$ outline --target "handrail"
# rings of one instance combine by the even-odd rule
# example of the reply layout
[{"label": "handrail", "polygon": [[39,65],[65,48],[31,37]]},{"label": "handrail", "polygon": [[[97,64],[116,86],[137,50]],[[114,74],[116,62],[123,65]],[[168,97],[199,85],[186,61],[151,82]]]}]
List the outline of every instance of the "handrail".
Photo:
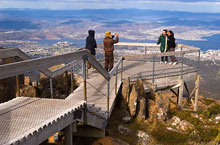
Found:
[{"label": "handrail", "polygon": [[32,59],[18,62],[2,65],[0,65],[0,79],[1,79],[13,76],[20,74],[23,74],[31,71],[40,70],[43,68],[48,68],[58,64],[65,63],[67,63],[74,60],[77,60],[88,53],[88,51],[84,50],[83,51],[73,52],[71,53],[54,56],[51,56],[43,58]]},{"label": "handrail", "polygon": [[[184,54],[198,52],[200,53],[200,49],[186,45],[178,44],[178,47],[181,47],[181,51],[172,52],[158,53],[139,55],[122,56],[117,62],[110,72],[107,72],[99,62],[86,50],[81,50],[85,47],[82,47],[75,52],[54,56],[49,56],[49,57],[33,59],[22,51],[18,49],[0,50],[0,52],[4,52],[4,54],[0,54],[0,58],[7,56],[12,56],[17,55],[24,59],[24,61],[17,62],[3,65],[0,65],[0,79],[26,73],[32,71],[38,70],[49,75],[51,82],[51,94],[53,93],[52,86],[52,78],[72,68],[79,63],[80,60],[83,60],[83,65],[84,87],[84,94],[85,100],[87,100],[86,75],[87,77],[86,70],[86,60],[104,77],[107,82],[107,111],[109,114],[109,104],[110,90],[109,92],[110,82],[111,78],[115,75],[115,89],[117,89],[118,69],[121,64],[121,79],[122,81],[123,65],[123,60],[136,59],[140,59],[153,58],[153,72],[152,76],[153,78],[152,82],[154,83],[154,77],[158,75],[155,72],[155,56],[165,56],[180,55],[184,58]],[[115,45],[120,46],[126,45],[131,46],[158,46],[157,44],[151,43],[130,43],[122,42]],[[59,68],[54,71],[51,71],[47,68],[59,64],[67,64],[63,67]],[[182,61],[181,74],[183,76],[183,63]],[[188,48],[190,50],[182,50],[182,47]],[[72,77],[72,70],[71,75]]]},{"label": "handrail", "polygon": [[69,70],[75,66],[78,65],[81,60],[82,59],[77,59],[79,60],[76,60],[67,64],[64,66],[53,71],[52,72],[51,78],[53,78],[64,73],[65,71]]},{"label": "handrail", "polygon": [[18,50],[20,49],[16,48],[12,48],[14,49],[1,49],[0,52],[0,59],[10,57],[17,56],[18,54]]},{"label": "handrail", "polygon": [[109,76],[110,78],[115,74],[117,69],[121,63],[124,59],[124,57],[120,57],[120,58],[114,66],[114,68],[109,72]]},{"label": "handrail", "polygon": [[148,54],[138,55],[129,55],[131,56],[127,55],[129,56],[124,56],[125,59],[142,59],[151,58],[155,56],[167,56],[178,55],[190,53],[197,52],[201,50],[186,50],[184,51],[179,51],[171,52],[157,53]]},{"label": "handrail", "polygon": [[90,64],[91,63],[96,69],[106,80],[110,80],[109,74],[102,66],[90,53],[87,53],[88,58],[87,56],[86,60],[87,58]]}]

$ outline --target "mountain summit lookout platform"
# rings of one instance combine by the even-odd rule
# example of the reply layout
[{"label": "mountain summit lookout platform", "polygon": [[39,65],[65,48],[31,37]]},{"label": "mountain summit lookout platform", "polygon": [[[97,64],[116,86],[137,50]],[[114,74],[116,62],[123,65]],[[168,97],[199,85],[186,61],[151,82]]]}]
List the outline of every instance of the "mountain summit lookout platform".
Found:
[{"label": "mountain summit lookout platform", "polygon": [[[154,91],[166,88],[173,89],[178,87],[178,106],[181,110],[182,104],[184,83],[196,79],[195,88],[189,95],[194,106],[194,110],[197,110],[198,104],[199,82],[199,77],[198,73],[200,58],[200,49],[193,47],[180,44],[176,47],[180,48],[175,52],[160,53],[156,52],[147,54],[146,47],[159,47],[155,44],[151,43],[121,43],[116,46],[127,46],[132,47],[134,46],[145,47],[145,54],[121,56],[115,64],[113,69],[108,73],[99,62],[85,50],[81,50],[66,54],[41,58],[33,59],[19,49],[8,49],[0,50],[0,59],[4,58],[17,56],[24,60],[22,61],[8,64],[0,65],[0,79],[2,79],[34,71],[38,71],[50,77],[51,99],[47,98],[18,97],[8,102],[0,104],[0,144],[18,144],[35,145],[39,144],[54,134],[59,131],[64,130],[65,134],[65,144],[72,144],[72,135],[81,136],[101,137],[105,135],[105,130],[109,118],[113,110],[117,94],[124,79],[128,77],[132,80],[139,78],[143,79],[145,83],[145,92]],[[74,81],[73,70],[74,66],[81,66],[81,73],[83,77],[83,81],[80,86],[69,95],[66,99],[53,99],[53,87],[52,82],[54,77],[67,71],[71,71],[71,80]],[[170,55],[180,56],[178,65],[159,64],[159,58],[162,56],[172,56]],[[47,69],[58,64],[65,64],[64,66],[53,71]],[[95,68],[88,70],[87,68],[87,60]],[[79,127],[77,122],[82,122],[85,127]],[[187,59],[192,54],[194,60]],[[191,65],[190,61],[194,61],[194,65]],[[198,60],[194,58],[198,54]],[[17,88],[19,88],[19,82],[17,82]],[[195,94],[195,100],[193,100],[193,94]],[[73,87],[71,82],[71,88]]]}]

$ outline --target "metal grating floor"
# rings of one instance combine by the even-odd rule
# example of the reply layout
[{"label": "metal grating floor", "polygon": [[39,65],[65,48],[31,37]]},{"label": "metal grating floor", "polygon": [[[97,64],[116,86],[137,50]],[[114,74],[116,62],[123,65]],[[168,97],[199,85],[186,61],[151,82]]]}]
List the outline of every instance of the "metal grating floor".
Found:
[{"label": "metal grating floor", "polygon": [[65,116],[63,115],[68,115],[68,113],[82,107],[85,102],[83,101],[68,101],[55,99],[35,98],[23,97],[19,97],[8,102],[1,104],[0,105],[0,144],[12,144],[17,141],[20,140],[37,131],[44,126],[49,124],[53,124],[53,122],[58,120],[59,118]]}]

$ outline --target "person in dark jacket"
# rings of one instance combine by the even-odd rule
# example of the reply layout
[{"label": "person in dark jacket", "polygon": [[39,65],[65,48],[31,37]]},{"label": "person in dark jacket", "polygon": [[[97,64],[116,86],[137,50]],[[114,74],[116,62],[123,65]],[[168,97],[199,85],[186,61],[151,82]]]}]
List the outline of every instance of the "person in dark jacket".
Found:
[{"label": "person in dark jacket", "polygon": [[[93,30],[89,30],[88,32],[89,36],[87,36],[86,40],[86,44],[85,48],[89,50],[90,54],[92,54],[95,58],[96,53],[95,49],[97,48],[97,44],[95,38],[95,31]],[[91,68],[91,64],[89,62],[88,64],[88,68]]]},{"label": "person in dark jacket", "polygon": [[105,67],[106,71],[111,71],[112,67],[113,69],[114,57],[114,53],[113,55],[114,48],[114,44],[119,42],[119,38],[118,35],[119,37],[118,33],[115,33],[115,35],[116,39],[114,41],[112,34],[111,36],[111,32],[107,31],[105,34],[105,37],[103,41],[104,45],[105,57]]},{"label": "person in dark jacket", "polygon": [[[159,36],[157,44],[158,46],[160,43],[160,49],[161,53],[166,52],[168,52],[167,41],[167,31],[165,28],[160,36]],[[166,57],[162,56],[161,59],[160,65],[161,63],[165,63],[165,65],[168,61],[168,56],[164,56]]]},{"label": "person in dark jacket", "polygon": [[[169,31],[168,34],[168,42],[167,40],[168,44],[168,49],[170,52],[174,52],[175,50],[176,45],[174,35],[175,34],[171,31]],[[176,65],[177,63],[176,57],[173,55],[174,56],[170,56],[171,62],[168,64],[171,64]]]}]

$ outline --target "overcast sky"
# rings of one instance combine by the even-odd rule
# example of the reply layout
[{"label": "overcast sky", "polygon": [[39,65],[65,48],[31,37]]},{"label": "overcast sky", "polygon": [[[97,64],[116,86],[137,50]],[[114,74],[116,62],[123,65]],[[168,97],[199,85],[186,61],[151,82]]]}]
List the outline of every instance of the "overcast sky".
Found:
[{"label": "overcast sky", "polygon": [[0,8],[24,8],[45,9],[60,10],[81,9],[99,9],[114,8],[118,9],[123,8],[135,8],[144,9],[163,10],[182,11],[197,12],[201,12],[220,13],[220,0],[211,0],[207,1],[203,0],[0,0]]}]

